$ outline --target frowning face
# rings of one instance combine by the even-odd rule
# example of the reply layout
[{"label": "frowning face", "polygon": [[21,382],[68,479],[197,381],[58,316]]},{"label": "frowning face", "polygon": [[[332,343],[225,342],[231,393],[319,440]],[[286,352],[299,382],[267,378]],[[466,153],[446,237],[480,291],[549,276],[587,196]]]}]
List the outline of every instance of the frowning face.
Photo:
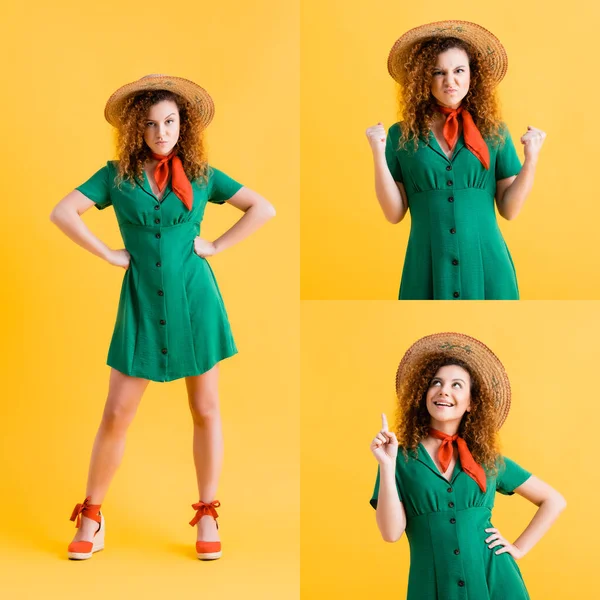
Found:
[{"label": "frowning face", "polygon": [[457,108],[468,93],[470,84],[470,73],[469,60],[467,54],[463,49],[457,48],[450,48],[450,49],[438,55],[436,63],[432,71],[431,88],[431,92],[440,105],[451,108]]},{"label": "frowning face", "polygon": [[146,117],[144,133],[144,139],[149,148],[155,153],[166,156],[172,151],[179,138],[180,126],[180,119],[178,107],[174,101],[170,100],[163,100],[151,106]]}]

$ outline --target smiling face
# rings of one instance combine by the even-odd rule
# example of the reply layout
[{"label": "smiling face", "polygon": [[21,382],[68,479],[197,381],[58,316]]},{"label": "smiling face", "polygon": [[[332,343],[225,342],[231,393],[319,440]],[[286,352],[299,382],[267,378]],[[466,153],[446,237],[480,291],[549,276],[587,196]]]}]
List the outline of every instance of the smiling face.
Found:
[{"label": "smiling face", "polygon": [[437,430],[442,423],[448,425],[455,423],[457,427],[465,413],[471,411],[471,378],[468,372],[464,368],[457,365],[448,365],[439,368],[431,381],[426,394],[426,404],[431,420],[431,426]]},{"label": "smiling face", "polygon": [[166,156],[172,151],[179,138],[180,128],[180,117],[177,105],[173,100],[163,100],[151,106],[146,117],[144,133],[144,140],[148,146],[154,153]]},{"label": "smiling face", "polygon": [[441,53],[437,57],[436,63],[432,72],[431,87],[431,93],[440,105],[451,108],[457,108],[468,93],[470,84],[470,74],[469,59],[466,52],[460,48],[451,48]]}]

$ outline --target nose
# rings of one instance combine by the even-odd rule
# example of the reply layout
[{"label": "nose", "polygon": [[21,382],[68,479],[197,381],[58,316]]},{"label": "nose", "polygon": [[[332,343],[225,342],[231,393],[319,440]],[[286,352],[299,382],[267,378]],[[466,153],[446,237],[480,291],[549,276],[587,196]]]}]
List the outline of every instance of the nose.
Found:
[{"label": "nose", "polygon": [[160,124],[159,127],[159,134],[160,138],[164,138],[166,134],[166,127],[164,124]]}]

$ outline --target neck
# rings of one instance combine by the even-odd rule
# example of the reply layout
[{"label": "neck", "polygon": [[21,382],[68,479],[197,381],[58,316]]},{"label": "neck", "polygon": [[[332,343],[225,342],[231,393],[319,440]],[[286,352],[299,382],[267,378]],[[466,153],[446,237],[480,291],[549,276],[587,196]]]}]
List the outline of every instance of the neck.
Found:
[{"label": "neck", "polygon": [[442,107],[454,110],[458,109],[461,105],[462,101],[461,101],[456,104],[449,104],[451,105],[444,104],[438,101],[438,103],[437,104]]},{"label": "neck", "polygon": [[453,435],[457,434],[459,429],[460,421],[450,421],[440,422],[431,418],[430,427],[444,433],[448,435]]}]

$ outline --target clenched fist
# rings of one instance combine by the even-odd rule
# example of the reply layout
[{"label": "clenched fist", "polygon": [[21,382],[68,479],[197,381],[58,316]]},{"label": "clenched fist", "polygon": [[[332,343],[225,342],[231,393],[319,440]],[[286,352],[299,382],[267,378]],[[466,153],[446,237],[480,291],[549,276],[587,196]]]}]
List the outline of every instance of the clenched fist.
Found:
[{"label": "clenched fist", "polygon": [[381,122],[369,128],[366,131],[366,135],[369,141],[371,148],[374,152],[377,151],[381,151],[385,149],[386,137],[386,132],[384,127]]},{"label": "clenched fist", "polygon": [[526,160],[532,160],[536,161],[542,146],[546,137],[546,133],[539,129],[529,126],[528,125],[527,131],[521,138],[521,142],[524,146],[524,154]]},{"label": "clenched fist", "polygon": [[395,465],[398,452],[398,442],[394,433],[389,431],[386,415],[382,413],[382,427],[371,443],[371,450],[380,465]]}]

